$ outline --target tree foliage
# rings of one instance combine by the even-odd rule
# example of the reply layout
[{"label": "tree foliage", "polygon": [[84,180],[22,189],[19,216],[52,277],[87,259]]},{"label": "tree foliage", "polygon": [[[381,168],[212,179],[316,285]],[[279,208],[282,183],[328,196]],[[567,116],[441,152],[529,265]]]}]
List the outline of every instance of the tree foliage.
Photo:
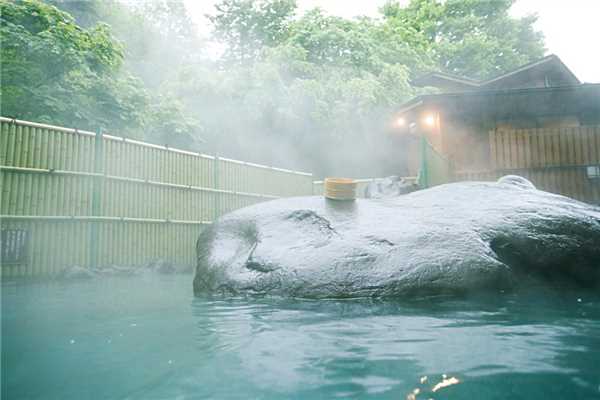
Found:
[{"label": "tree foliage", "polygon": [[214,33],[217,38],[227,43],[228,47],[224,57],[229,61],[237,61],[243,64],[254,61],[258,56],[263,48],[274,46],[282,42],[287,37],[289,22],[297,6],[295,0],[223,0],[215,5],[216,14],[207,16],[214,27]]},{"label": "tree foliage", "polygon": [[128,136],[144,137],[171,144],[194,145],[193,136],[199,132],[198,123],[182,115],[182,107],[177,108],[178,103],[163,98],[150,96],[143,81],[124,68],[127,52],[122,42],[115,38],[109,25],[100,20],[108,3],[89,1],[83,2],[55,0],[55,4],[71,7],[89,28],[81,28],[71,15],[52,5],[33,0],[6,1],[0,0],[0,30],[2,41],[1,58],[2,78],[1,82],[2,114],[20,118],[94,130],[102,128]]},{"label": "tree foliage", "polygon": [[[533,29],[534,17],[512,18],[508,12],[514,0],[412,0],[405,7],[391,0],[381,8],[381,18],[342,18],[314,9],[298,15],[296,0],[219,0],[209,18],[214,31],[213,39],[219,41],[224,51],[216,59],[208,56],[209,41],[200,36],[182,0],[127,1],[115,0],[0,0],[2,45],[2,114],[90,129],[105,126],[129,136],[266,163],[309,170],[320,174],[375,175],[398,172],[397,147],[386,133],[389,117],[398,105],[418,93],[408,82],[425,71],[438,70],[479,78],[489,77],[544,55],[543,36]],[[393,168],[385,164],[384,159],[392,160]]]},{"label": "tree foliage", "polygon": [[[405,8],[397,2],[388,2],[382,9],[382,19],[358,18],[351,20],[328,15],[318,8],[299,16],[292,14],[296,4],[286,1],[285,12],[277,13],[269,10],[281,5],[280,1],[223,0],[216,5],[216,14],[212,17],[216,38],[226,44],[225,63],[216,74],[197,70],[188,71],[177,92],[185,86],[200,87],[183,98],[184,103],[195,104],[196,110],[204,107],[193,100],[205,95],[216,100],[205,120],[208,132],[213,132],[210,142],[244,153],[259,154],[261,159],[274,158],[271,143],[286,143],[293,151],[279,151],[288,162],[291,154],[300,154],[300,166],[322,173],[345,173],[349,175],[368,175],[386,173],[381,158],[393,159],[395,150],[390,147],[385,133],[389,116],[397,106],[417,93],[409,84],[410,79],[426,71],[440,70],[481,79],[505,71],[542,56],[544,51],[542,36],[531,27],[536,18],[514,19],[508,13],[513,0],[480,1],[476,0],[412,0]],[[331,148],[338,149],[332,157]]]},{"label": "tree foliage", "polygon": [[60,11],[54,7],[36,1],[25,0],[16,2],[1,1],[0,6],[0,29],[2,40],[2,113],[28,119],[52,121],[58,123],[95,128],[117,120],[120,128],[138,122],[141,118],[136,107],[144,97],[136,80],[129,76],[117,74],[123,61],[123,47],[111,36],[108,25],[100,24],[89,30],[80,28],[69,14]]},{"label": "tree foliage", "polygon": [[412,0],[407,7],[400,7],[397,2],[389,2],[382,9],[387,24],[408,27],[421,35],[430,49],[437,69],[474,78],[486,78],[511,69],[544,55],[543,35],[533,29],[536,16],[529,16],[519,19],[510,17],[509,10],[515,0],[496,0],[492,1],[470,0]]}]

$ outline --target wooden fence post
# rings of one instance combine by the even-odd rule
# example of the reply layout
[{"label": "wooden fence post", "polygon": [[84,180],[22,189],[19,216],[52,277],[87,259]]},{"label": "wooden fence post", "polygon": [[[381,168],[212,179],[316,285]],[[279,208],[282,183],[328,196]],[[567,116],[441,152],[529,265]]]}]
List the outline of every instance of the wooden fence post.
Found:
[{"label": "wooden fence post", "polygon": [[[98,266],[99,236],[99,221],[91,221],[90,240],[90,267],[95,268]],[[103,150],[103,133],[101,128],[96,134],[94,145],[94,174],[104,174]],[[92,207],[91,214],[95,217],[100,216],[101,210],[101,194],[104,177],[99,175],[93,177]]]},{"label": "wooden fence post", "polygon": [[[214,189],[219,190],[219,157],[215,154],[214,158],[213,173],[213,181]],[[213,223],[220,215],[220,207],[221,193],[215,191],[215,201],[214,208]]]}]

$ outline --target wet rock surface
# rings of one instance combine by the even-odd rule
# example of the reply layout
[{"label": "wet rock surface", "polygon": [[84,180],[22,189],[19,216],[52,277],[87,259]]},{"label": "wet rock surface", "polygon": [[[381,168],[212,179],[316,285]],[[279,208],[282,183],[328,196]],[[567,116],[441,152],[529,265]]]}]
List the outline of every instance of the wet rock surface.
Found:
[{"label": "wet rock surface", "polygon": [[509,175],[496,182],[468,182],[449,184],[393,198],[377,199],[360,199],[354,202],[338,202],[314,196],[275,200],[245,208],[226,215],[201,234],[197,244],[198,261],[194,283],[194,294],[271,294],[311,298],[376,297],[455,293],[491,289],[507,289],[534,284],[594,286],[600,282],[600,208],[561,196],[537,190],[525,179]]},{"label": "wet rock surface", "polygon": [[395,197],[413,192],[419,190],[419,186],[416,184],[408,181],[401,177],[395,176],[391,176],[369,183],[365,189],[364,196],[366,198],[370,198],[377,199],[382,198]]}]

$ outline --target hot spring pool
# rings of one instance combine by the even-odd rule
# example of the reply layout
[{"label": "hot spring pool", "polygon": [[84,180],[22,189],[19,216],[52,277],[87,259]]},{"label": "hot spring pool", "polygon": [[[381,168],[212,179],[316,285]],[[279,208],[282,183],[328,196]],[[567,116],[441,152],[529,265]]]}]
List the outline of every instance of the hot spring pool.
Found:
[{"label": "hot spring pool", "polygon": [[[539,293],[524,295],[504,294],[466,299],[424,299],[407,302],[377,301],[308,301],[275,299],[211,301],[192,297],[192,276],[161,276],[151,274],[133,278],[105,278],[92,281],[35,283],[4,282],[2,286],[2,399],[315,399],[348,398],[407,399],[419,388],[416,399],[600,399],[600,296],[585,292]],[[459,383],[431,392],[433,386],[443,380],[442,374],[459,379]]]}]

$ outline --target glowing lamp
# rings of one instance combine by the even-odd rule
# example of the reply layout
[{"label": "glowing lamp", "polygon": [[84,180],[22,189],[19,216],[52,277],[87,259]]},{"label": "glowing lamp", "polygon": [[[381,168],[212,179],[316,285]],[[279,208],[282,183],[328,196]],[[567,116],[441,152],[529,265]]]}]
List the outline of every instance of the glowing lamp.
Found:
[{"label": "glowing lamp", "polygon": [[396,125],[399,127],[404,127],[406,124],[406,122],[404,118],[400,117],[396,120]]},{"label": "glowing lamp", "polygon": [[435,124],[435,119],[433,115],[428,115],[424,117],[424,122],[426,126],[433,127]]}]

